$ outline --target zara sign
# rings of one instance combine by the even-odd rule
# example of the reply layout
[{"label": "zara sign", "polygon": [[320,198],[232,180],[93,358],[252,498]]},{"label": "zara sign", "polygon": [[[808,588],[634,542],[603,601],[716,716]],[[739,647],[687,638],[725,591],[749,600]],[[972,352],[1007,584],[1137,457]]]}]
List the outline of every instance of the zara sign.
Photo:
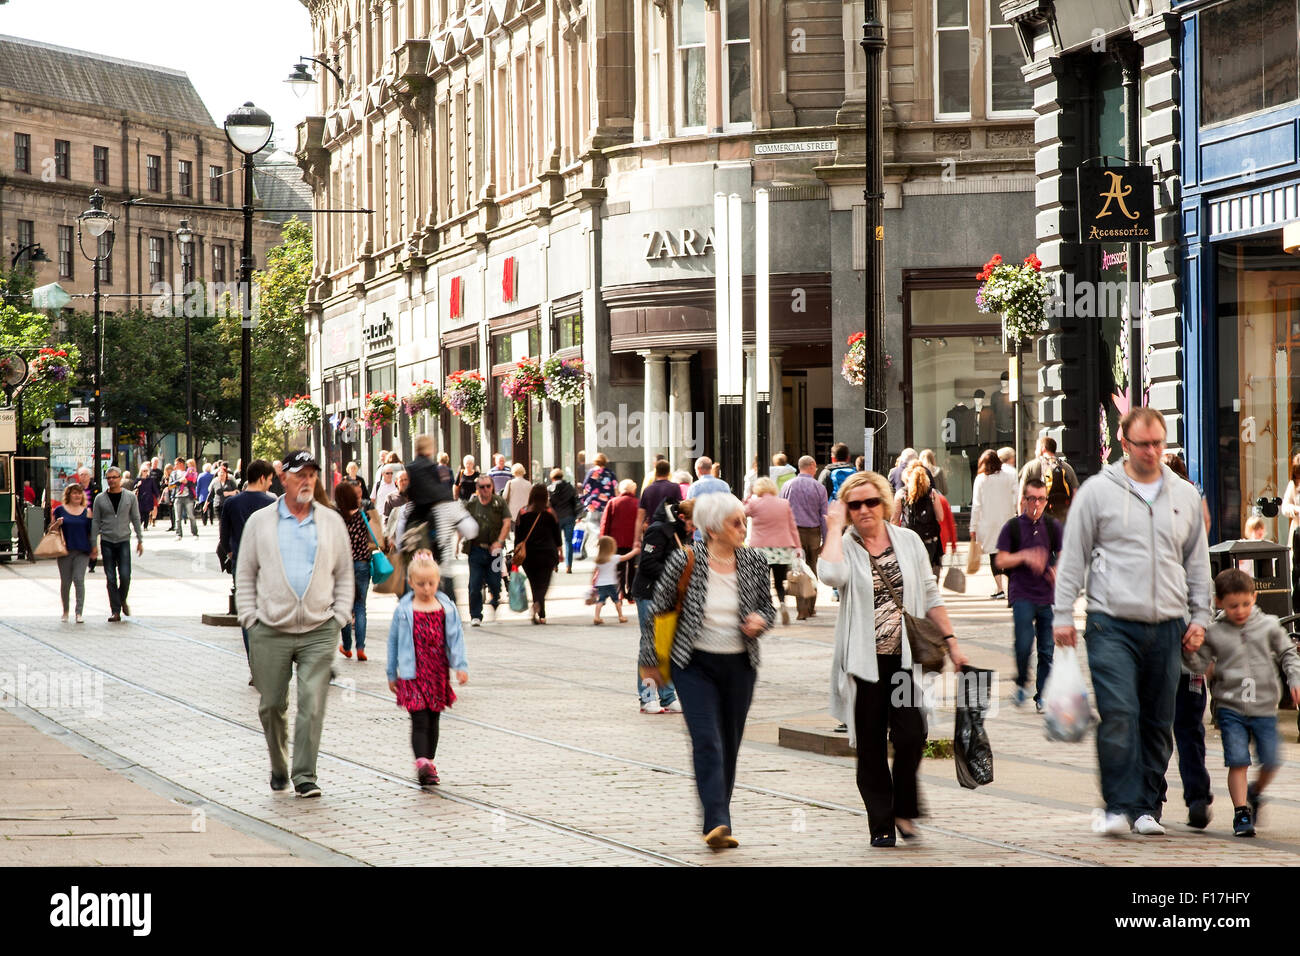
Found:
[{"label": "zara sign", "polygon": [[673,258],[703,256],[714,250],[714,232],[711,227],[704,233],[691,228],[684,228],[676,231],[658,230],[643,234],[646,241],[644,258],[649,261],[664,258]]}]

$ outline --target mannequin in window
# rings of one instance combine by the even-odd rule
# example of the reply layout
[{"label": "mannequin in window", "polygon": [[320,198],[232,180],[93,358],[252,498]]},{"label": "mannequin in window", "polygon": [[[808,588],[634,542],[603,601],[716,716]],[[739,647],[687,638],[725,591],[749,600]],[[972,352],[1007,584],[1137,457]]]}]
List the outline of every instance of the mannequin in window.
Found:
[{"label": "mannequin in window", "polygon": [[975,412],[975,442],[982,450],[997,444],[997,434],[995,426],[995,416],[993,408],[986,403],[986,395],[983,389],[977,389],[974,394],[973,401]]},{"label": "mannequin in window", "polygon": [[996,439],[996,443],[1000,445],[1010,445],[1014,443],[1015,431],[1014,407],[1009,398],[1009,372],[1003,371],[1000,377],[1000,386],[999,391],[993,394],[990,403],[994,416]]}]

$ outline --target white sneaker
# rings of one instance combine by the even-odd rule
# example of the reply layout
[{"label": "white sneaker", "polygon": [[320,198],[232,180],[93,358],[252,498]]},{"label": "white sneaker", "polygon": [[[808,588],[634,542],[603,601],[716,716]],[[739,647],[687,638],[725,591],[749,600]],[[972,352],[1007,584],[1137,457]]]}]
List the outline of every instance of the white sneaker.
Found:
[{"label": "white sneaker", "polygon": [[1130,831],[1130,823],[1127,817],[1123,814],[1106,813],[1104,819],[1101,832],[1108,835],[1121,835]]},{"label": "white sneaker", "polygon": [[675,700],[664,708],[664,712],[677,713],[682,713],[682,707],[679,699],[673,699]]},{"label": "white sneaker", "polygon": [[489,606],[489,611],[490,615],[489,620],[492,623],[497,623],[498,619],[498,608],[493,606]]},{"label": "white sneaker", "polygon": [[1132,828],[1133,832],[1143,835],[1164,835],[1166,831],[1160,823],[1151,815],[1147,814],[1139,817],[1133,824]]},{"label": "white sneaker", "polygon": [[643,702],[639,711],[644,714],[662,714],[667,710],[662,707],[656,699],[648,704]]},{"label": "white sneaker", "polygon": [[481,624],[481,618],[472,618],[470,623],[471,627],[479,627]]}]

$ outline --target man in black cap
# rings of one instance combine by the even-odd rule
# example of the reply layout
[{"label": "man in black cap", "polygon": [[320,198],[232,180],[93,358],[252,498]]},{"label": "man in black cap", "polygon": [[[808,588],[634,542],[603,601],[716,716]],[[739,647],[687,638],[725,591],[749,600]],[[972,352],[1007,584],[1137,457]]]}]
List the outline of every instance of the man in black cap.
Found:
[{"label": "man in black cap", "polygon": [[286,790],[290,782],[287,733],[287,702],[289,679],[297,666],[297,711],[291,780],[299,797],[320,797],[316,768],[332,660],[342,627],[350,622],[355,586],[351,546],[344,520],[335,510],[317,504],[313,493],[320,468],[309,452],[297,451],[285,458],[282,479],[286,491],[275,507],[266,507],[253,513],[244,526],[236,567],[236,603],[240,624],[248,630],[254,683],[261,695],[259,713],[270,753],[272,791]]}]

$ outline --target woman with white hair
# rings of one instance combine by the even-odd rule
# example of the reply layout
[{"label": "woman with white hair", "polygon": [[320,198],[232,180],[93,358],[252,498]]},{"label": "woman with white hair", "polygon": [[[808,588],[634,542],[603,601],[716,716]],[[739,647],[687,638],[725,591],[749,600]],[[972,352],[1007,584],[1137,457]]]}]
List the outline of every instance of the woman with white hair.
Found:
[{"label": "woman with white hair", "polygon": [[911,462],[917,460],[918,456],[916,449],[908,447],[904,449],[899,455],[894,468],[889,472],[888,481],[895,493],[902,489],[904,481],[904,474]]},{"label": "woman with white hair", "polygon": [[705,537],[691,548],[674,551],[666,561],[652,596],[648,626],[642,626],[640,658],[641,678],[661,682],[652,617],[676,607],[679,581],[687,574],[669,665],[691,738],[696,784],[703,811],[704,842],[715,850],[739,846],[731,831],[730,800],[735,782],[738,755],[760,660],[758,638],[773,625],[776,614],[770,596],[769,566],[760,554],[743,546],[746,526],[743,504],[732,494],[718,492],[694,498],[693,521]]},{"label": "woman with white hair", "polygon": [[502,491],[502,495],[510,511],[513,525],[517,520],[520,512],[527,504],[533,485],[526,477],[526,470],[524,465],[516,462],[511,469],[512,476],[506,483]]}]

